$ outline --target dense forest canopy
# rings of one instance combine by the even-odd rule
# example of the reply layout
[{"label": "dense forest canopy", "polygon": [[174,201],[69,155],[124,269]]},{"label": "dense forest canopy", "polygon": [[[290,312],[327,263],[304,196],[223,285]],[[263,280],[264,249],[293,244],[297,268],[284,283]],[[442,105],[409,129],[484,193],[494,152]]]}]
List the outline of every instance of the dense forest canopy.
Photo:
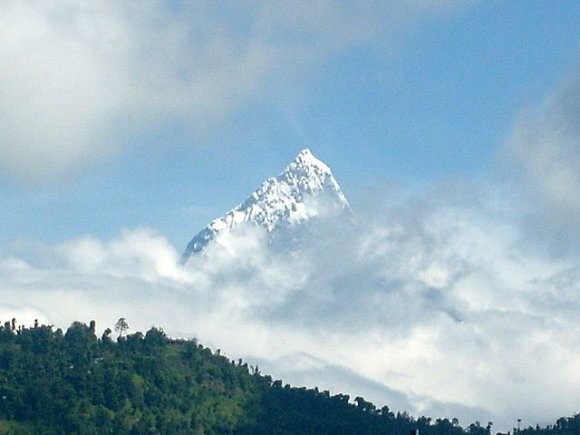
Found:
[{"label": "dense forest canopy", "polygon": [[[257,367],[248,366],[242,360],[232,361],[192,340],[175,340],[168,338],[162,329],[153,327],[145,333],[126,334],[129,327],[125,319],[121,317],[114,328],[119,335],[114,339],[108,327],[98,338],[95,322],[88,324],[74,322],[65,332],[48,325],[18,326],[14,319],[0,326],[0,433],[21,434],[172,434],[370,434],[408,435],[410,431],[418,429],[422,435],[488,435],[492,428],[491,422],[484,426],[477,422],[463,429],[456,419],[415,418],[403,412],[393,412],[388,406],[378,407],[361,397],[351,398],[344,394],[330,395],[327,391],[292,387],[261,373]],[[580,434],[580,416],[559,419],[554,426],[523,429],[520,434]]]}]

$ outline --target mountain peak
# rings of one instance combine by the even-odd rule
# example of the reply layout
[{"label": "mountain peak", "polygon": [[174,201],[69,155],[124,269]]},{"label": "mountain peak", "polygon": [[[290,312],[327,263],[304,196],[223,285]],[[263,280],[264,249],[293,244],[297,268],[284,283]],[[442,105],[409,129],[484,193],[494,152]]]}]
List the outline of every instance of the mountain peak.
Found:
[{"label": "mountain peak", "polygon": [[350,214],[350,206],[328,166],[313,155],[309,148],[302,149],[295,159],[276,177],[269,178],[243,202],[220,218],[216,219],[198,233],[188,245],[183,255],[184,261],[193,254],[203,251],[212,240],[218,239],[222,233],[232,231],[241,224],[248,223],[261,227],[269,233],[297,225],[313,218],[320,217],[336,216],[345,211]]},{"label": "mountain peak", "polygon": [[319,168],[322,172],[327,173],[331,172],[330,168],[324,163],[313,155],[313,154],[309,148],[303,148],[299,153],[292,163],[288,166],[291,167],[294,165],[297,167],[307,166],[308,167],[314,167]]}]

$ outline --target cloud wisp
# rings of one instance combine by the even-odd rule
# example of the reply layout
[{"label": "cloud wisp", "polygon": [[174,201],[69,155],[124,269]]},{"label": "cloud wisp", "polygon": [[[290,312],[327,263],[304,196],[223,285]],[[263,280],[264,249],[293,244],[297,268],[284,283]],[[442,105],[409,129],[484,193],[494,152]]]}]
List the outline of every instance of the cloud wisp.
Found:
[{"label": "cloud wisp", "polygon": [[575,236],[580,228],[580,198],[578,194],[580,183],[580,71],[577,67],[570,75],[561,82],[557,88],[540,103],[523,109],[517,118],[510,136],[501,149],[503,157],[507,157],[512,164],[510,168],[517,170],[522,187],[543,213],[544,227],[548,226],[550,231],[558,235],[557,243],[561,245],[578,244],[580,240]]},{"label": "cloud wisp", "polygon": [[307,80],[321,64],[344,49],[368,43],[387,33],[389,44],[395,44],[413,23],[438,11],[452,10],[463,2],[426,1],[402,9],[397,2],[360,1],[354,6],[335,1],[307,2],[245,2],[239,5],[228,2],[167,2],[158,0],[85,3],[78,0],[66,0],[57,4],[47,0],[5,0],[0,8],[0,173],[25,182],[33,183],[68,174],[92,162],[114,155],[135,144],[135,137],[145,137],[150,132],[180,126],[189,130],[192,136],[216,126],[239,108]]},{"label": "cloud wisp", "polygon": [[317,229],[318,244],[292,252],[277,252],[254,227],[229,236],[183,266],[179,264],[179,253],[161,236],[144,229],[125,232],[118,239],[105,242],[88,237],[32,252],[5,253],[0,260],[0,295],[3,302],[0,311],[4,317],[14,315],[31,324],[33,317],[65,327],[74,320],[96,320],[103,330],[119,317],[126,317],[134,329],[145,329],[154,324],[162,326],[173,336],[196,337],[234,358],[244,357],[291,381],[364,396],[380,405],[401,406],[412,412],[459,418],[466,423],[478,418],[506,428],[518,417],[529,423],[573,413],[572,404],[580,400],[576,368],[580,359],[577,320],[580,310],[576,298],[580,260],[572,255],[557,261],[529,250],[513,210],[491,193],[474,200],[472,194],[449,193],[448,185],[375,212],[348,228]]}]

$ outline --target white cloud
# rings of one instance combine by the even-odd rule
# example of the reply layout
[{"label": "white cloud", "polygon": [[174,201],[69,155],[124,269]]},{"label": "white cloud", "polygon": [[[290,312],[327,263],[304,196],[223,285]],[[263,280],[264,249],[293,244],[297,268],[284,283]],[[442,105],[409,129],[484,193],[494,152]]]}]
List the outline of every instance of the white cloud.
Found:
[{"label": "white cloud", "polygon": [[105,146],[101,139],[105,139],[111,116],[115,117],[127,99],[127,79],[124,66],[117,63],[122,51],[119,43],[125,36],[114,16],[104,8],[86,6],[70,1],[59,6],[52,2],[14,1],[9,0],[0,5],[0,74],[3,78],[0,87],[0,168],[20,178],[34,177],[40,173],[61,173],[80,162],[114,152],[114,141]]},{"label": "white cloud", "polygon": [[574,413],[573,404],[580,400],[576,368],[580,358],[577,293],[580,262],[574,255],[557,261],[529,250],[515,210],[493,196],[441,193],[453,190],[445,186],[358,220],[365,224],[343,229],[337,238],[337,227],[317,228],[317,245],[303,249],[300,255],[275,253],[256,229],[248,228],[181,266],[178,252],[161,236],[144,229],[125,232],[117,240],[103,241],[86,237],[57,246],[4,254],[0,259],[0,311],[3,322],[15,315],[28,322],[35,317],[65,327],[74,320],[97,320],[100,329],[113,325],[117,318],[126,316],[133,330],[162,325],[172,336],[193,336],[234,358],[245,357],[284,380],[360,395],[381,405],[402,406],[412,411],[460,418],[462,422],[492,419],[498,428],[509,428],[517,417],[531,424]]},{"label": "white cloud", "polygon": [[342,49],[367,42],[380,35],[389,34],[389,44],[395,44],[409,24],[436,11],[454,9],[456,2],[423,1],[402,8],[398,2],[359,2],[355,5],[337,1],[297,2],[167,2],[159,0],[86,2],[78,0],[55,2],[48,0],[5,0],[0,5],[0,172],[30,182],[66,174],[92,161],[116,154],[129,145],[134,134],[182,124],[193,133],[219,122],[242,105],[258,100],[269,92],[293,86],[312,75],[318,65]]}]

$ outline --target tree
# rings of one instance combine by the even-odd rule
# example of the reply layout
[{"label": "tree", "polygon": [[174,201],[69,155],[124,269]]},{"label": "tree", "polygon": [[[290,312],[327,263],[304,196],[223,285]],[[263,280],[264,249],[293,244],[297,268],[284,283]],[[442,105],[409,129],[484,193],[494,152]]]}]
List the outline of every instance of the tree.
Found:
[{"label": "tree", "polygon": [[164,345],[167,340],[166,334],[164,332],[161,328],[152,327],[151,329],[147,331],[145,335],[144,340],[147,346],[152,347]]},{"label": "tree", "polygon": [[116,332],[119,332],[119,338],[121,338],[124,332],[125,333],[129,328],[129,326],[124,317],[120,317],[122,318],[119,318],[114,327]]}]

